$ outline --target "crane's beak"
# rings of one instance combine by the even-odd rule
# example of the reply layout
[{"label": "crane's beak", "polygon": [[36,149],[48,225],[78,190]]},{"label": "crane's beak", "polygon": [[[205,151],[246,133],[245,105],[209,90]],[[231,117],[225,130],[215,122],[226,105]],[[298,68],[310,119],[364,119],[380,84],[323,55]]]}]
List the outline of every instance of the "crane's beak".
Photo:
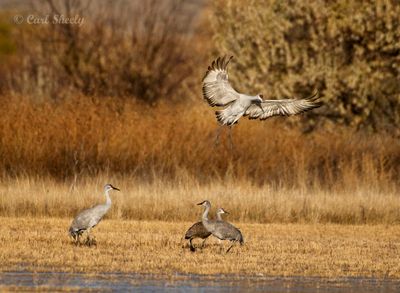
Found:
[{"label": "crane's beak", "polygon": [[224,211],[225,214],[229,214],[229,212],[225,210]]},{"label": "crane's beak", "polygon": [[115,190],[120,191],[120,189],[115,187],[112,188]]},{"label": "crane's beak", "polygon": [[264,114],[265,112],[265,111],[261,105],[261,103],[258,103],[257,106],[261,109]]},{"label": "crane's beak", "polygon": [[205,202],[200,202],[202,203],[198,203],[197,205],[201,205]]}]

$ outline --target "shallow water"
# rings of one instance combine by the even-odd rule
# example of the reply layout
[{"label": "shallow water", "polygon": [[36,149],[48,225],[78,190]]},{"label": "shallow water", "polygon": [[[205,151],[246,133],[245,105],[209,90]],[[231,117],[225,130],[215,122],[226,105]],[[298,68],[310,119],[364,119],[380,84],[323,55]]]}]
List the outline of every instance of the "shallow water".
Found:
[{"label": "shallow water", "polygon": [[14,272],[0,272],[0,289],[30,290],[39,289],[52,291],[69,290],[89,290],[149,292],[174,292],[178,291],[185,292],[241,292],[245,291],[272,292],[399,292],[400,286],[400,280],[363,278],[349,278],[331,279],[308,277],[275,277],[215,276],[207,276],[184,274],[176,274],[168,276],[145,274],[125,274],[121,273],[83,274],[78,273],[46,272],[12,271]]}]

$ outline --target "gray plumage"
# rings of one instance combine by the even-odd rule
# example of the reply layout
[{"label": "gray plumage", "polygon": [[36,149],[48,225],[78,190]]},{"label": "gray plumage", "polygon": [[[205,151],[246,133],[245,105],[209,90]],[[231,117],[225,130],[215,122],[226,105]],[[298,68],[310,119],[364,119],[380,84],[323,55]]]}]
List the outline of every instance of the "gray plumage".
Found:
[{"label": "gray plumage", "polygon": [[111,190],[120,190],[110,184],[106,184],[104,187],[104,191],[106,198],[106,203],[97,205],[91,208],[81,211],[74,219],[69,229],[69,233],[76,243],[79,243],[79,238],[86,230],[88,234],[87,237],[87,244],[91,244],[90,239],[90,229],[96,226],[101,220],[110,208],[112,203],[109,194]]},{"label": "gray plumage", "polygon": [[232,242],[232,244],[226,252],[229,252],[235,243],[238,242],[242,245],[244,244],[244,240],[242,234],[238,228],[227,222],[221,219],[213,220],[208,220],[208,215],[211,205],[209,201],[205,200],[197,205],[203,205],[205,208],[202,218],[202,222],[205,228],[214,236],[221,240],[228,240]]},{"label": "gray plumage", "polygon": [[321,106],[323,104],[318,101],[317,93],[308,98],[302,99],[265,100],[262,95],[253,96],[239,93],[230,85],[228,78],[227,67],[233,56],[229,58],[220,57],[213,61],[203,79],[203,96],[210,106],[226,107],[225,109],[216,111],[216,115],[218,122],[222,125],[226,125],[230,126],[236,123],[243,116],[247,116],[251,119],[257,119],[264,120],[270,117],[279,115],[284,116],[295,115]]},{"label": "gray plumage", "polygon": [[203,243],[202,243],[201,247],[205,246],[204,245],[205,240],[211,235],[211,233],[207,231],[202,222],[198,222],[194,224],[187,230],[187,231],[185,235],[185,239],[189,239],[189,246],[191,251],[194,252],[195,250],[195,248],[192,243],[192,240],[199,238],[204,239]]},{"label": "gray plumage", "polygon": [[[211,235],[211,232],[207,231],[202,222],[197,222],[190,227],[185,234],[185,240],[189,239],[189,246],[191,251],[193,252],[195,251],[195,247],[193,246],[192,241],[193,240],[197,238],[204,239],[202,243],[201,247],[204,247],[205,242],[207,238]],[[217,211],[216,216],[217,214],[217,220],[222,220],[221,214],[224,213],[228,213],[225,211],[221,208],[220,207]]]}]

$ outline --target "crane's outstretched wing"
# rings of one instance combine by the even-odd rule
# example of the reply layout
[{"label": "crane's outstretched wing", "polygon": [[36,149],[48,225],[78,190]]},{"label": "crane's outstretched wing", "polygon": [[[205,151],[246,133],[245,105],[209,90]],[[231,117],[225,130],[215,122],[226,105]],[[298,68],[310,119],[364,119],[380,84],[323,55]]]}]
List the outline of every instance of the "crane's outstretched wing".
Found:
[{"label": "crane's outstretched wing", "polygon": [[249,116],[249,119],[257,119],[264,120],[270,117],[275,116],[287,116],[299,114],[312,109],[320,107],[322,104],[322,102],[317,100],[319,99],[318,92],[310,97],[302,99],[296,99],[274,100],[264,100],[261,104],[261,108],[257,105],[251,105],[245,112],[244,116]]},{"label": "crane's outstretched wing", "polygon": [[234,101],[239,98],[239,94],[233,89],[228,80],[227,68],[228,62],[234,57],[232,56],[227,59],[226,61],[226,57],[219,57],[212,62],[211,66],[209,66],[207,71],[203,79],[203,88],[202,86],[204,100],[205,98],[210,106],[224,106]]}]

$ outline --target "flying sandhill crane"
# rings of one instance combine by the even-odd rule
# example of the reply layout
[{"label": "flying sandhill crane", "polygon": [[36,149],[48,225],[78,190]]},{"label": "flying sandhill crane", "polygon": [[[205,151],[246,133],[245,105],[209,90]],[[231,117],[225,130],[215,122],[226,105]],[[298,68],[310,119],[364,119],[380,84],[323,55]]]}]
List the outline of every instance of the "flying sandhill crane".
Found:
[{"label": "flying sandhill crane", "polygon": [[[195,248],[192,243],[192,240],[199,238],[204,239],[201,245],[201,248],[203,248],[205,243],[207,239],[211,234],[211,232],[207,231],[202,222],[197,222],[190,227],[185,234],[185,240],[189,239],[189,245],[190,251],[195,252]],[[216,213],[217,217],[217,220],[222,220],[221,214],[226,213],[227,213],[223,208],[219,208]]]},{"label": "flying sandhill crane", "polygon": [[106,213],[107,213],[111,206],[111,199],[108,193],[112,190],[121,191],[115,187],[110,184],[106,184],[104,187],[104,191],[106,198],[106,203],[97,205],[91,208],[84,210],[77,215],[73,221],[69,229],[69,233],[75,241],[75,245],[80,243],[80,237],[83,232],[87,230],[87,238],[85,243],[90,246],[90,245],[95,244],[95,240],[90,238],[90,230],[98,224]]},{"label": "flying sandhill crane", "polygon": [[[219,123],[222,126],[226,125],[232,127],[243,116],[247,116],[251,119],[257,119],[264,120],[270,117],[279,115],[286,116],[295,115],[321,106],[323,104],[318,101],[319,98],[316,93],[310,97],[301,99],[263,100],[263,95],[259,94],[254,96],[238,93],[230,84],[228,78],[227,67],[233,56],[227,58],[218,57],[209,67],[203,79],[203,85],[202,89],[204,98],[210,106],[226,107],[225,109],[216,111],[216,116]],[[219,127],[216,139],[216,143],[218,142],[219,134],[221,127]]]},{"label": "flying sandhill crane", "polygon": [[202,216],[202,222],[205,228],[214,236],[221,240],[228,240],[232,242],[232,244],[227,250],[226,252],[227,254],[237,241],[242,245],[244,244],[244,240],[240,230],[231,224],[223,220],[217,220],[213,221],[208,219],[208,214],[211,207],[210,201],[206,200],[198,204],[204,206],[205,208],[204,212]]}]

